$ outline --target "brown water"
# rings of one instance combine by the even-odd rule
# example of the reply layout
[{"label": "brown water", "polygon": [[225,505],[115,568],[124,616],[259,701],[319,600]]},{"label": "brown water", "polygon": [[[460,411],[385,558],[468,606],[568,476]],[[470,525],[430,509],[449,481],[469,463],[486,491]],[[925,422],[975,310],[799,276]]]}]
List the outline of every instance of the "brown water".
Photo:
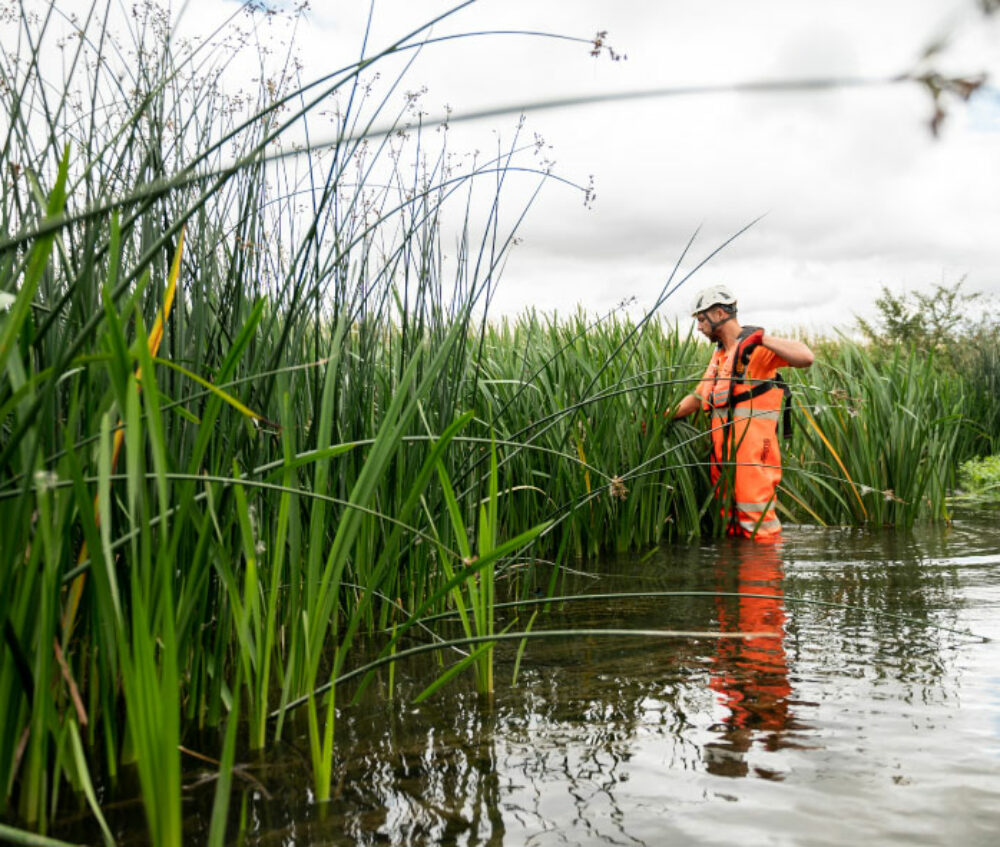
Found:
[{"label": "brown water", "polygon": [[[968,630],[1000,640],[1000,513],[983,511],[958,518],[952,527],[922,528],[906,534],[787,527],[780,546],[724,541],[662,549],[650,557],[606,561],[595,576],[568,575],[561,589],[566,594],[671,591],[708,592],[701,596],[587,600],[562,604],[537,618],[534,629],[566,627],[754,631],[770,635],[743,641],[613,639],[591,636],[529,644],[516,688],[510,685],[515,646],[497,648],[497,696],[487,703],[460,681],[419,707],[407,701],[435,676],[433,659],[418,659],[398,669],[396,697],[389,701],[385,674],[360,705],[342,707],[338,721],[337,797],[327,805],[311,803],[306,736],[293,733],[264,759],[244,763],[255,781],[235,779],[232,833],[243,818],[245,845],[434,844],[476,845],[639,844],[840,845],[846,843],[992,845],[1000,842],[1000,641],[985,641],[949,630]],[[191,843],[199,843],[207,826],[213,787],[186,792]]]}]

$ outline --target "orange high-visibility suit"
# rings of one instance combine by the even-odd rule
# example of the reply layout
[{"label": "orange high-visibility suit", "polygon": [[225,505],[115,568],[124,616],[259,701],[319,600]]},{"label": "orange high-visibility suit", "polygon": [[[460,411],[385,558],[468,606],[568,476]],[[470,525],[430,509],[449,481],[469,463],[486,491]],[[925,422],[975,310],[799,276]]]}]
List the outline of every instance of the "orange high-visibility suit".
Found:
[{"label": "orange high-visibility suit", "polygon": [[783,358],[760,345],[753,350],[743,373],[733,377],[733,366],[740,347],[728,356],[721,348],[716,350],[695,394],[701,398],[704,410],[710,412],[712,441],[711,478],[717,497],[722,503],[729,534],[762,537],[780,534],[781,525],[775,511],[775,490],[781,478],[781,460],[777,429],[785,393],[781,384],[774,382],[779,368],[789,365]]}]

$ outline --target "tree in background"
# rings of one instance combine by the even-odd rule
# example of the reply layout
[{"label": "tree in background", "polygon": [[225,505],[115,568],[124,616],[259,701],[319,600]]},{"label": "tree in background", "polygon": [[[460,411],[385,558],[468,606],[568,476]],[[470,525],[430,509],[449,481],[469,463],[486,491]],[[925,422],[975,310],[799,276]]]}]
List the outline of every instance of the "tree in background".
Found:
[{"label": "tree in background", "polygon": [[857,327],[873,350],[886,355],[898,347],[924,351],[934,357],[939,368],[963,384],[965,399],[964,422],[973,434],[963,452],[966,458],[1000,453],[1000,406],[996,399],[1000,394],[1000,350],[996,344],[1000,333],[1000,317],[990,297],[981,292],[965,291],[965,277],[952,285],[938,284],[926,293],[913,291],[897,294],[884,285],[875,301],[876,315],[870,321],[856,316]]},{"label": "tree in background", "polygon": [[928,292],[911,291],[897,294],[884,285],[875,301],[877,313],[870,321],[856,316],[857,327],[870,345],[883,350],[898,345],[919,347],[942,355],[946,364],[955,368],[965,357],[961,349],[984,339],[997,330],[997,316],[991,312],[991,302],[983,293],[963,290],[964,277],[953,285],[939,284]]}]

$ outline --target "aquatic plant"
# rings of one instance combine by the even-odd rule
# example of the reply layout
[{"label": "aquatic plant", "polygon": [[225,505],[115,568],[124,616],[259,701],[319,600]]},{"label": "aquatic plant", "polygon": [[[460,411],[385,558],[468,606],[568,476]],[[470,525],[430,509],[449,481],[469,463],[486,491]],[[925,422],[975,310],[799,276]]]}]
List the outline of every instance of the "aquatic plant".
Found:
[{"label": "aquatic plant", "polygon": [[[416,102],[369,95],[362,75],[382,58],[422,44],[424,28],[313,84],[303,84],[292,61],[265,76],[249,101],[236,102],[219,92],[231,46],[209,39],[197,49],[173,42],[163,10],[141,6],[129,43],[120,43],[96,5],[71,42],[75,75],[54,83],[42,72],[58,14],[21,20],[23,55],[0,66],[0,99],[12,120],[4,141],[0,303],[0,813],[44,833],[69,785],[103,822],[95,786],[135,764],[154,845],[182,843],[180,767],[185,740],[200,730],[219,731],[220,771],[211,839],[225,840],[226,792],[237,742],[257,750],[280,738],[303,705],[315,798],[331,797],[338,682],[373,670],[352,665],[357,640],[371,639],[389,663],[409,649],[469,648],[442,681],[471,666],[478,689],[492,690],[494,643],[567,634],[495,630],[498,597],[554,593],[570,560],[718,530],[705,469],[706,440],[697,423],[671,421],[670,412],[702,373],[710,350],[690,335],[656,321],[579,314],[490,322],[475,308],[488,298],[514,237],[497,216],[496,191],[516,175],[543,183],[557,178],[524,162],[520,123],[497,154],[460,168],[450,158],[447,137],[421,126]],[[903,522],[943,514],[939,499],[966,419],[958,385],[942,385],[912,356],[878,363],[846,344],[836,360],[795,385],[801,421],[785,472],[790,514],[828,522]],[[335,141],[293,150],[293,135],[325,110]],[[446,262],[441,244],[453,206],[461,236],[458,257]],[[460,637],[434,629],[440,614],[459,617]],[[400,649],[418,630],[430,641]]]},{"label": "aquatic plant", "polygon": [[862,348],[844,339],[828,357],[808,372],[796,376],[800,441],[786,455],[786,473],[781,488],[790,496],[782,500],[783,508],[799,519],[833,524],[844,523],[909,526],[919,518],[947,518],[946,495],[955,475],[954,457],[963,432],[963,390],[956,380],[944,378],[932,357],[897,347],[887,358],[873,358]]},{"label": "aquatic plant", "polygon": [[962,347],[958,378],[965,388],[965,401],[964,408],[967,424],[964,429],[959,454],[960,458],[968,458],[1000,452],[1000,370],[1000,350],[997,346],[996,340],[1000,331],[1000,325],[995,323],[982,326]]},{"label": "aquatic plant", "polygon": [[[441,134],[435,153],[416,117],[417,104],[368,97],[361,74],[381,58],[420,44],[425,27],[313,84],[303,85],[293,61],[276,68],[246,102],[225,99],[220,81],[236,49],[215,38],[198,47],[173,42],[166,11],[152,4],[138,8],[124,43],[95,3],[70,40],[71,74],[53,81],[45,72],[60,13],[19,18],[22,54],[6,53],[0,95],[11,122],[4,140],[2,215],[0,349],[0,622],[5,646],[0,659],[0,808],[44,833],[65,782],[84,792],[100,820],[90,772],[114,779],[122,764],[136,762],[153,844],[180,844],[180,743],[190,728],[227,726],[227,751],[242,708],[249,747],[283,732],[271,709],[317,688],[347,661],[354,635],[423,600],[441,580],[424,548],[413,546],[444,513],[425,509],[437,460],[455,461],[450,428],[474,396],[462,382],[443,379],[476,347],[472,308],[491,285],[512,239],[493,212],[477,220],[479,178],[488,174],[491,192],[514,170],[544,183],[547,169],[519,164],[520,128],[497,156],[457,167]],[[310,737],[317,797],[329,794],[334,710],[310,700]],[[339,94],[332,145],[271,152]],[[447,204],[455,204],[465,237],[459,258],[446,266],[439,244]],[[424,154],[413,169],[398,164],[405,143]],[[461,508],[478,500],[483,482],[472,476]],[[312,204],[297,208],[306,185]]]}]

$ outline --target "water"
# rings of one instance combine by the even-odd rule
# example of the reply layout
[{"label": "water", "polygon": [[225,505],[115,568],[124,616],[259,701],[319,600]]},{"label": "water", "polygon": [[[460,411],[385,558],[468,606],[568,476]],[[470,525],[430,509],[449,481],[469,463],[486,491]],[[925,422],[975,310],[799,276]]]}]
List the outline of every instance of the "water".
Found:
[{"label": "water", "polygon": [[[233,797],[233,827],[242,814],[246,845],[378,844],[547,845],[573,844],[840,845],[844,843],[994,845],[1000,838],[1000,645],[955,630],[1000,639],[1000,521],[995,511],[960,516],[953,525],[893,534],[787,527],[780,546],[724,541],[662,549],[650,557],[606,561],[596,576],[570,575],[562,587],[566,594],[629,592],[707,592],[698,595],[567,602],[538,617],[534,628],[612,628],[753,631],[764,635],[742,641],[611,639],[591,635],[529,644],[516,688],[510,685],[516,646],[497,649],[497,696],[487,703],[460,682],[417,707],[408,702],[437,671],[426,656],[399,669],[394,700],[389,701],[386,673],[357,706],[343,705],[338,721],[337,795],[326,807],[311,803],[306,736],[294,734],[262,759],[248,760]],[[207,827],[212,785],[186,794],[192,844]]]}]

